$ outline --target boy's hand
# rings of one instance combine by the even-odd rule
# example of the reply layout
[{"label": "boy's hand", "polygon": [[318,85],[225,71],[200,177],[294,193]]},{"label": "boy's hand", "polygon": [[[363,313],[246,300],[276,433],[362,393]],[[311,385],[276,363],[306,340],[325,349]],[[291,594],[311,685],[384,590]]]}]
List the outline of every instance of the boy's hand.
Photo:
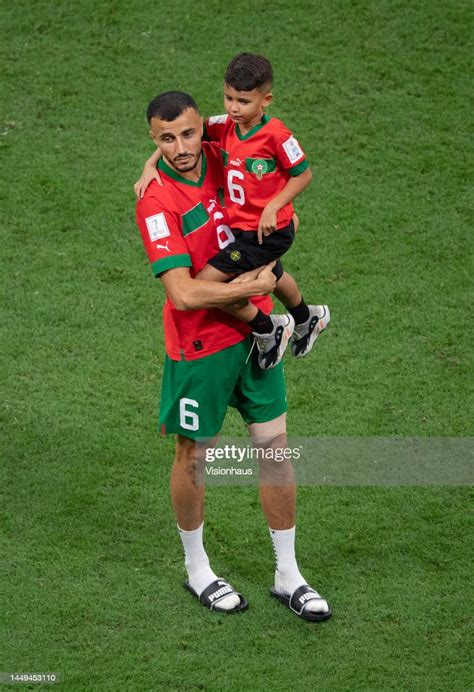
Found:
[{"label": "boy's hand", "polygon": [[269,204],[264,209],[260,218],[257,234],[258,242],[261,245],[263,241],[263,236],[268,236],[276,230],[277,220],[277,214]]},{"label": "boy's hand", "polygon": [[134,191],[138,199],[143,198],[145,192],[150,183],[155,179],[160,186],[163,186],[162,180],[157,170],[156,166],[146,163],[143,170],[142,174],[140,178],[134,185]]}]

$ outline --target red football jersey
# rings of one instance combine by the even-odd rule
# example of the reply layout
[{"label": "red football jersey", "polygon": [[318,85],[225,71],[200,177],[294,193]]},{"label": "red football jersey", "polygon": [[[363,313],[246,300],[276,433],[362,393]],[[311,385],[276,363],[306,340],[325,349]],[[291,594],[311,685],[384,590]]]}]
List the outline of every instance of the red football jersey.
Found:
[{"label": "red football jersey", "polygon": [[[150,184],[143,198],[137,202],[136,218],[154,274],[157,278],[167,270],[178,267],[189,267],[191,276],[195,276],[219,250],[224,248],[233,238],[225,212],[219,201],[219,191],[223,184],[222,163],[219,147],[213,143],[203,142],[202,174],[198,183],[186,180],[161,160],[158,165],[163,183],[161,187],[155,181]],[[252,331],[247,325],[216,309],[188,311],[178,310],[168,297],[164,303],[163,314],[166,352],[172,360],[191,360],[210,355],[244,339]],[[251,298],[264,312],[271,313],[272,300],[266,296]]]},{"label": "red football jersey", "polygon": [[[304,152],[289,129],[278,119],[263,115],[261,122],[244,135],[241,134],[238,124],[234,124],[228,115],[209,117],[205,124],[205,132],[211,140],[219,142],[224,165],[225,177],[225,204],[231,227],[246,230],[257,230],[260,218],[266,204],[282,190],[291,176],[297,176],[309,167]],[[290,202],[277,213],[277,228],[281,228],[289,224],[295,210]]]}]

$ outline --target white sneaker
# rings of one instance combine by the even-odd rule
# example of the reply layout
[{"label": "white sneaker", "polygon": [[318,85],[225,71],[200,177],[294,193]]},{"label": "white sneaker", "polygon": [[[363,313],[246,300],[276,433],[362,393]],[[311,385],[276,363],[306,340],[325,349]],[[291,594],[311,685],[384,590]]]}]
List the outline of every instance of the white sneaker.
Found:
[{"label": "white sneaker", "polygon": [[259,353],[258,358],[259,366],[264,370],[273,368],[281,361],[289,341],[293,333],[295,323],[293,317],[289,314],[281,315],[270,315],[274,327],[271,333],[265,334],[261,334],[253,332]]},{"label": "white sneaker", "polygon": [[304,323],[299,324],[295,327],[291,345],[291,349],[293,356],[297,358],[302,357],[309,353],[320,333],[326,329],[330,320],[330,312],[327,305],[308,305],[310,316]]}]

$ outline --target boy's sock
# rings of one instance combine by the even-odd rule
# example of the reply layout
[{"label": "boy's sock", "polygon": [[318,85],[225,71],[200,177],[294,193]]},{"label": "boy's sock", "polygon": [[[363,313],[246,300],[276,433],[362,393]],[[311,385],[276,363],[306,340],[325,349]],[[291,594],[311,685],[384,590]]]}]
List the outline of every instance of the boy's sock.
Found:
[{"label": "boy's sock", "polygon": [[310,313],[308,307],[303,298],[297,306],[293,307],[287,307],[288,312],[291,314],[295,321],[295,325],[301,324],[307,321],[310,317]]},{"label": "boy's sock", "polygon": [[270,317],[270,316],[263,313],[259,308],[257,314],[248,324],[252,329],[253,332],[260,334],[271,333],[273,330],[274,326]]}]

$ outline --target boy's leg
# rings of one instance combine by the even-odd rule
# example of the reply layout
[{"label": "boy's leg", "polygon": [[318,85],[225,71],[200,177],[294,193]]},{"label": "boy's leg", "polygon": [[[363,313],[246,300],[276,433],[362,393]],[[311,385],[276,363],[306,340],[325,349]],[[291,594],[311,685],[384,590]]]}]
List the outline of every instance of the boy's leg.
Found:
[{"label": "boy's leg", "polygon": [[[246,300],[238,304],[231,306],[222,306],[220,309],[224,312],[248,324],[252,327],[252,330],[261,333],[271,333],[273,326],[270,316],[266,315],[253,304],[250,301]],[[226,273],[209,264],[208,264],[194,277],[197,279],[221,282],[226,282],[235,276]]]},{"label": "boy's leg", "polygon": [[195,277],[197,279],[212,281],[220,282],[224,282],[228,281],[233,278],[234,275],[228,274],[224,272],[209,264],[206,264],[205,267],[198,272]]},{"label": "boy's leg", "polygon": [[296,322],[291,346],[292,354],[296,357],[301,357],[310,352],[319,334],[328,326],[330,319],[329,307],[325,305],[307,305],[304,300],[295,280],[287,272],[283,272],[282,276],[278,281],[274,291],[275,296],[283,303]]},{"label": "boy's leg", "polygon": [[275,295],[288,309],[296,307],[302,300],[302,295],[298,287],[296,282],[291,275],[284,271],[281,277],[277,282],[274,292]]},{"label": "boy's leg", "polygon": [[[257,347],[260,353],[259,358],[260,366],[264,369],[275,367],[282,359],[285,351],[293,332],[294,324],[292,318],[287,315],[267,315],[248,300],[236,305],[222,306],[220,310],[249,325],[256,339]],[[233,275],[224,272],[213,266],[208,264],[196,275],[196,279],[224,282],[230,279]]]}]

